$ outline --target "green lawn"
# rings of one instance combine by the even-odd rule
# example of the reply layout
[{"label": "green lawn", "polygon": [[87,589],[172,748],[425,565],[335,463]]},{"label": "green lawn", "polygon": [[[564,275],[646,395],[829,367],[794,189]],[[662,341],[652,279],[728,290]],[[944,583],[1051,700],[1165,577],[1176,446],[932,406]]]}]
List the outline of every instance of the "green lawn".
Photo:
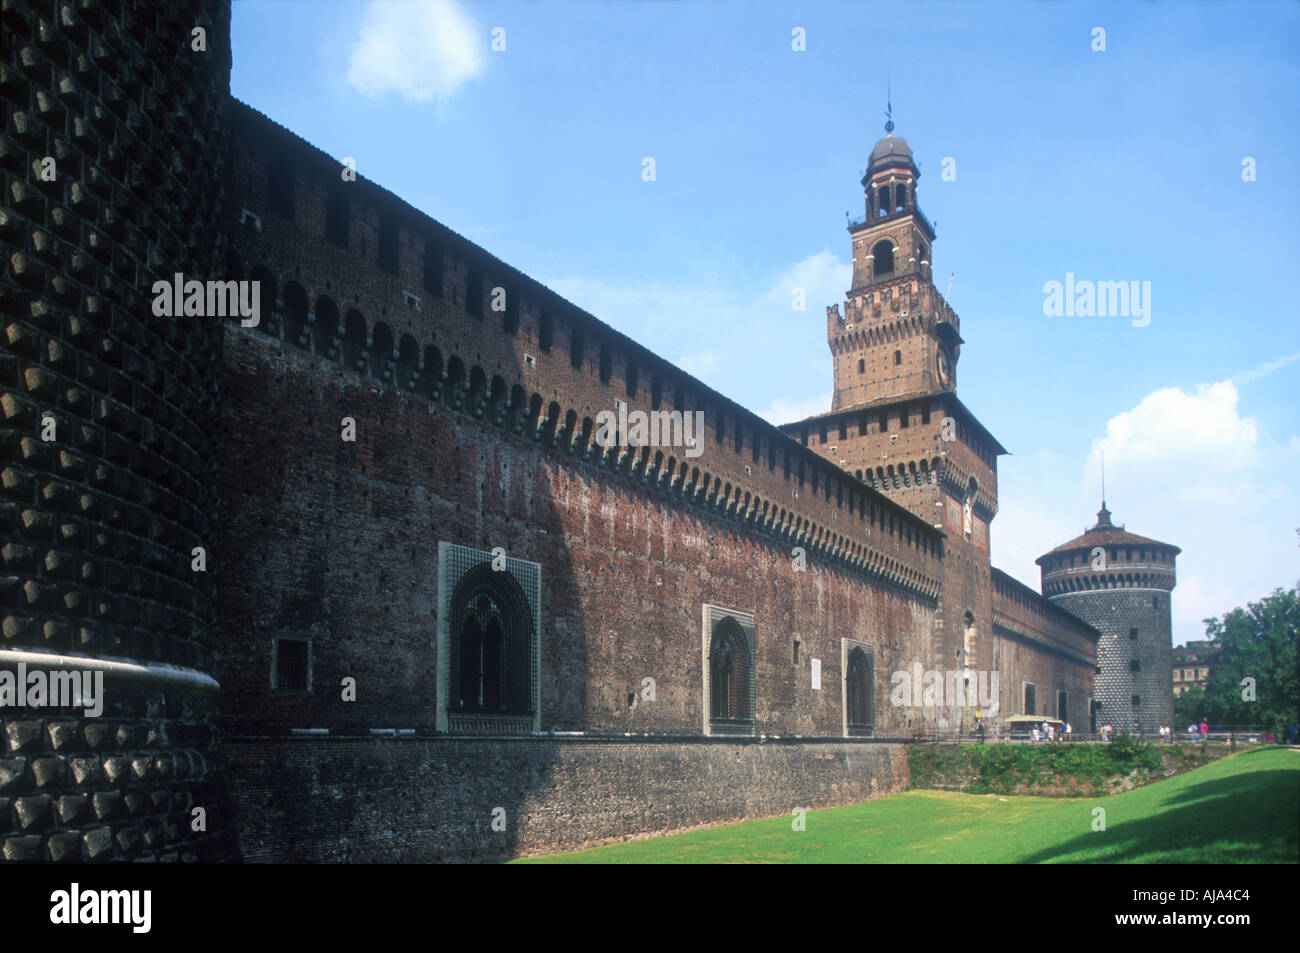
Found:
[{"label": "green lawn", "polygon": [[[1102,862],[1147,863],[1300,862],[1300,750],[1258,748],[1237,754],[1185,774],[1114,796],[1074,799],[980,795],[920,790],[849,806],[807,813],[805,832],[792,830],[792,817],[774,818],[520,861],[560,863],[985,863]],[[1094,809],[1105,808],[1105,831],[1093,831]]]}]

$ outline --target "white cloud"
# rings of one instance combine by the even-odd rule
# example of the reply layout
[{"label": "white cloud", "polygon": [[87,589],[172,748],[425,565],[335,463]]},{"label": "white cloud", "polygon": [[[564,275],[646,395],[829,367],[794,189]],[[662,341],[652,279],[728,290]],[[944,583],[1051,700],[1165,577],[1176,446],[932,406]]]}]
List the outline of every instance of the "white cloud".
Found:
[{"label": "white cloud", "polygon": [[1230,380],[1198,386],[1193,394],[1172,386],[1148,394],[1136,407],[1107,420],[1105,436],[1094,440],[1084,468],[1087,474],[1099,473],[1102,453],[1109,470],[1131,482],[1135,480],[1163,486],[1177,501],[1206,503],[1223,494],[1234,496],[1251,487],[1251,475],[1258,467],[1261,455],[1256,420],[1239,414],[1239,390]]},{"label": "white cloud", "polygon": [[796,290],[802,290],[806,312],[816,315],[824,314],[824,307],[829,304],[842,304],[845,292],[851,281],[851,265],[842,262],[825,246],[821,251],[801,260],[779,277],[762,299],[763,303],[790,311]]},{"label": "white cloud", "polygon": [[1283,368],[1300,359],[1300,351],[1263,364],[1235,376],[1232,381],[1238,385],[1252,382],[1267,376],[1275,371]]},{"label": "white cloud", "polygon": [[1291,361],[1284,359],[1235,377],[1191,389],[1161,388],[1105,422],[1103,435],[1092,440],[1081,468],[1052,454],[1003,459],[1000,463],[1000,512],[993,526],[994,563],[1036,587],[1039,576],[1033,558],[1083,531],[1099,504],[1101,453],[1105,454],[1107,502],[1115,520],[1133,533],[1179,545],[1178,583],[1171,597],[1175,644],[1204,637],[1203,618],[1217,616],[1281,587],[1295,586],[1300,569],[1294,529],[1300,525],[1300,501],[1291,478],[1300,466],[1300,436],[1275,444],[1264,436],[1269,430],[1243,411],[1236,381],[1255,379]]},{"label": "white cloud", "polygon": [[353,49],[347,77],[350,84],[365,95],[374,97],[389,91],[418,102],[447,100],[468,81],[480,75],[485,67],[486,36],[476,23],[451,0],[428,0],[424,2],[402,2],[398,0],[370,0],[358,40]]},{"label": "white cloud", "polygon": [[814,415],[830,412],[832,394],[828,393],[808,398],[788,401],[783,399],[775,399],[766,410],[758,414],[770,423],[777,425],[804,419]]}]

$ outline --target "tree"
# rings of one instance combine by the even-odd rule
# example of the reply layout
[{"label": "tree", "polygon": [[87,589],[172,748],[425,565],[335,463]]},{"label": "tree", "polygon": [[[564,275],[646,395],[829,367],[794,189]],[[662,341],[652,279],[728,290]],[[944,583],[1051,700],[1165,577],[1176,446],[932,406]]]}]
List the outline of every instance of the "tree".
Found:
[{"label": "tree", "polygon": [[1175,697],[1174,706],[1174,727],[1177,732],[1182,732],[1188,724],[1194,723],[1198,724],[1206,717],[1205,690],[1196,685]]},{"label": "tree", "polygon": [[[1207,634],[1217,648],[1204,703],[1210,719],[1224,724],[1255,725],[1281,731],[1291,724],[1300,722],[1300,673],[1296,670],[1300,659],[1300,589],[1284,590],[1279,588],[1258,602],[1248,602],[1246,607],[1233,609],[1222,617],[1204,620]],[[1243,687],[1245,679],[1254,680]],[[1250,698],[1250,684],[1255,698]]]}]

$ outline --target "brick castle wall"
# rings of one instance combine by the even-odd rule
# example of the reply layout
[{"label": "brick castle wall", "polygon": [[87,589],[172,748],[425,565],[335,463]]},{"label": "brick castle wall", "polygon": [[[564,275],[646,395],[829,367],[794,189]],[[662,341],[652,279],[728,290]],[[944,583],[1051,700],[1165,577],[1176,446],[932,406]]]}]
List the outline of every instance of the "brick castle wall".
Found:
[{"label": "brick castle wall", "polygon": [[[1002,571],[994,569],[992,573],[993,591],[992,606],[995,668],[1001,671],[1002,715],[1036,714],[1068,720],[1076,733],[1089,731],[1090,703],[1095,695],[1094,678],[1098,648],[1097,634],[1084,622]],[[1025,683],[1035,685],[1035,712],[1025,712]],[[1060,691],[1066,692],[1064,711],[1061,707]]]},{"label": "brick castle wall", "polygon": [[[437,543],[445,540],[542,564],[543,729],[691,733],[703,731],[702,605],[717,604],[756,616],[756,731],[771,734],[841,735],[841,637],[871,644],[881,691],[891,671],[931,653],[934,601],[871,578],[815,551],[798,571],[786,545],[708,507],[701,509],[627,478],[374,381],[252,331],[229,327],[225,361],[222,488],[225,510],[218,545],[221,604],[216,669],[224,691],[223,726],[231,733],[285,733],[292,728],[433,728],[436,701]],[[272,641],[284,635],[312,640],[312,693],[270,691]],[[901,734],[913,726],[882,700],[876,711],[878,734]],[[656,680],[657,700],[629,709],[627,693],[638,693],[646,676]],[[345,415],[357,421],[357,442],[342,442],[339,423]],[[822,689],[811,689],[809,659],[822,660]],[[357,678],[358,699],[342,702],[342,678]]]},{"label": "brick castle wall", "polygon": [[[360,842],[371,820],[341,812],[326,832],[310,808],[280,813],[274,803],[307,804],[318,772],[345,772],[328,741],[284,736],[305,728],[357,735],[377,729],[413,730],[400,744],[430,743],[437,712],[438,542],[448,541],[541,564],[541,702],[543,730],[702,736],[705,719],[701,608],[706,602],[754,614],[755,621],[755,733],[843,736],[842,638],[871,645],[876,675],[875,733],[900,735],[916,729],[915,714],[887,706],[888,672],[930,652],[941,557],[940,534],[760,420],[364,180],[346,194],[347,234],[326,235],[339,164],[237,103],[231,213],[257,216],[237,225],[229,273],[261,280],[267,305],[257,330],[226,325],[221,484],[224,506],[216,563],[222,610],[216,666],[224,691],[223,719],[246,837],[265,860],[324,835]],[[521,823],[546,826],[549,810],[572,815],[571,833],[523,843],[575,845],[618,833],[588,807],[593,792],[665,828],[752,816],[739,790],[711,813],[690,804],[690,772],[656,802],[643,774],[666,756],[709,772],[717,742],[647,742],[648,756],[624,747],[595,747],[579,774],[519,807]],[[363,791],[390,832],[376,856],[449,856],[487,849],[463,842],[466,811],[442,805],[423,790],[404,803],[405,781],[384,766]],[[617,399],[634,409],[705,410],[701,453],[602,450],[583,424]],[[273,640],[285,636],[310,640],[311,690],[272,690]],[[872,788],[845,776],[825,790],[776,764],[784,793],[759,813],[783,812],[794,793],[851,800]],[[454,754],[437,764],[464,785],[481,784],[482,759]],[[496,742],[504,757],[554,761],[557,749],[518,739]],[[385,264],[376,257],[383,234],[396,234],[396,254]],[[348,749],[392,752],[391,741],[359,738]],[[470,751],[470,741],[439,737],[434,752]],[[315,768],[272,769],[308,750]],[[502,287],[514,311],[491,310],[492,288]],[[340,440],[344,416],[357,422],[356,443]],[[355,677],[358,700],[343,702],[340,683]],[[646,677],[657,682],[654,701],[639,698]],[[821,689],[811,688],[812,659],[821,661]]]}]

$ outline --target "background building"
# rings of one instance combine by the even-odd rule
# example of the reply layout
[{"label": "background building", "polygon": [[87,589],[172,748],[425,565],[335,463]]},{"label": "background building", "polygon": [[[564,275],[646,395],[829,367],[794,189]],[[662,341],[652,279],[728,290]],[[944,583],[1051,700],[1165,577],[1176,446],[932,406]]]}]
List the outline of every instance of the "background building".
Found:
[{"label": "background building", "polygon": [[1195,642],[1174,648],[1172,652],[1172,672],[1173,694],[1177,696],[1194,687],[1204,690],[1208,687],[1217,647],[1211,642]]}]

